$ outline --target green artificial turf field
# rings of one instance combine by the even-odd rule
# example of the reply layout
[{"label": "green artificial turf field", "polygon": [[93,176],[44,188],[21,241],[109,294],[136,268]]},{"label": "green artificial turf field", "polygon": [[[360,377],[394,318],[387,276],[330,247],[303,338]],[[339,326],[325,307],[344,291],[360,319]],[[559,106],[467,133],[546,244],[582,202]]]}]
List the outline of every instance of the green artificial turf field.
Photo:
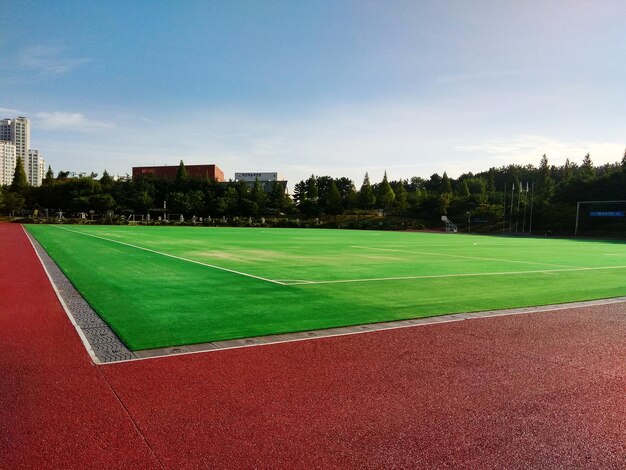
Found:
[{"label": "green artificial turf field", "polygon": [[132,350],[137,350],[263,335],[464,312],[528,306],[622,296],[626,295],[626,244],[620,242],[494,237],[453,234],[295,229],[111,226],[33,225],[28,228],[92,306]]}]

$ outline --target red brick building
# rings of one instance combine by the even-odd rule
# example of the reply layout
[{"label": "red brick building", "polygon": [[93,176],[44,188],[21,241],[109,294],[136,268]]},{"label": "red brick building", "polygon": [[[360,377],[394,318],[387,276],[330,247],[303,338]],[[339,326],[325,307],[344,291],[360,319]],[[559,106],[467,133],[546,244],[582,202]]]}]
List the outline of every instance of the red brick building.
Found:
[{"label": "red brick building", "polygon": [[[156,178],[174,181],[178,170],[178,165],[174,165],[172,166],[157,166],[135,167],[132,168],[132,174],[133,178],[153,174]],[[188,176],[192,178],[209,178],[215,181],[220,182],[225,181],[223,171],[215,165],[184,165]]]}]

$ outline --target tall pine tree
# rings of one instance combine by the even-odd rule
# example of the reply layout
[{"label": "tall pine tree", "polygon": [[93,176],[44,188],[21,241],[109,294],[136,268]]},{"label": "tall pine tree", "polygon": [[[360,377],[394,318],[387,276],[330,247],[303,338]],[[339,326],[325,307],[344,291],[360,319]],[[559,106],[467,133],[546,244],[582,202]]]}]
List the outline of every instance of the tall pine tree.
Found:
[{"label": "tall pine tree", "polygon": [[21,193],[28,189],[29,185],[23,163],[21,157],[18,157],[17,160],[12,183],[10,187],[11,191]]},{"label": "tall pine tree", "polygon": [[555,190],[555,184],[553,179],[551,175],[551,170],[548,164],[548,159],[545,153],[542,157],[539,168],[539,178],[537,191],[537,195],[539,199],[542,203],[546,203],[554,196]]},{"label": "tall pine tree", "polygon": [[441,179],[441,193],[446,194],[451,194],[452,192],[451,183],[446,171],[445,173],[445,170]]},{"label": "tall pine tree", "polygon": [[369,179],[368,173],[366,173],[364,179],[363,183],[359,192],[358,197],[359,206],[363,209],[371,209],[376,202],[376,198],[372,189]]},{"label": "tall pine tree", "polygon": [[177,172],[175,180],[175,184],[176,188],[181,189],[185,187],[188,180],[188,177],[186,169],[184,164],[182,160],[181,160],[177,170]]},{"label": "tall pine tree", "polygon": [[596,175],[596,171],[592,161],[588,152],[583,159],[582,165],[579,169],[579,178],[584,182],[588,182],[594,179]]},{"label": "tall pine tree", "polygon": [[387,175],[386,171],[385,171],[383,180],[378,189],[377,199],[379,206],[385,210],[389,210],[394,202],[395,198],[395,194],[388,181]]},{"label": "tall pine tree", "polygon": [[42,183],[43,186],[49,186],[53,184],[54,182],[54,174],[51,168],[51,166],[49,166]]},{"label": "tall pine tree", "polygon": [[342,200],[341,195],[334,180],[332,180],[330,187],[325,196],[325,200],[326,212],[330,215],[338,215],[342,213],[343,209],[341,205]]}]

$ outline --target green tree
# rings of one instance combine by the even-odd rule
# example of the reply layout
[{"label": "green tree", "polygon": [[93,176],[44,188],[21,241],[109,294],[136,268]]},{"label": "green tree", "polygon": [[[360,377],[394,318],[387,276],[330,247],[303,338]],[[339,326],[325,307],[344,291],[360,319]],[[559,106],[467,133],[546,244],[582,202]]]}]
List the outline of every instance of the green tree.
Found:
[{"label": "green tree", "polygon": [[237,210],[239,197],[238,196],[238,192],[236,188],[232,186],[229,186],[224,194],[222,198],[219,199],[218,206],[218,210],[221,215],[226,215],[231,216],[236,214]]},{"label": "green tree", "polygon": [[358,195],[356,189],[352,180],[346,177],[342,177],[335,180],[336,185],[341,195],[342,201],[342,207],[345,209],[351,209],[355,207],[357,203]]},{"label": "green tree", "polygon": [[10,186],[11,191],[19,193],[23,193],[27,190],[29,186],[27,178],[22,159],[18,157],[16,162],[16,166],[14,172],[12,183]]},{"label": "green tree", "polygon": [[113,179],[109,174],[106,169],[105,169],[101,178],[100,177],[100,182],[103,187],[106,188],[110,187],[113,183]]},{"label": "green tree", "polygon": [[467,183],[467,180],[463,180],[463,181],[459,189],[459,196],[463,198],[469,198],[471,194]]},{"label": "green tree", "polygon": [[175,180],[175,186],[178,188],[182,188],[186,185],[188,181],[188,177],[186,169],[183,160],[180,160]]},{"label": "green tree", "polygon": [[383,181],[379,184],[378,193],[376,199],[379,205],[385,210],[389,210],[392,206],[395,200],[395,194],[388,181],[387,174],[385,170]]},{"label": "green tree", "polygon": [[282,182],[274,181],[269,195],[269,199],[268,203],[270,207],[280,212],[284,211],[288,205],[288,198],[286,194],[285,187]]},{"label": "green tree", "polygon": [[268,199],[267,195],[261,186],[261,185],[256,177],[251,193],[251,198],[254,208],[254,215],[260,215],[264,213],[266,208],[267,199]]},{"label": "green tree", "polygon": [[113,197],[109,194],[94,194],[88,198],[88,206],[98,212],[102,213],[109,209],[113,209],[116,203]]},{"label": "green tree", "polygon": [[298,210],[307,217],[317,217],[320,213],[319,194],[319,190],[317,182],[317,178],[313,175],[312,176],[295,187],[298,197]]},{"label": "green tree", "polygon": [[483,178],[477,177],[472,177],[464,180],[464,182],[467,186],[470,197],[478,201],[484,202],[487,197],[487,182]]},{"label": "green tree", "polygon": [[312,176],[307,180],[306,185],[306,199],[317,202],[319,197],[319,191],[316,179],[314,175],[310,175]]},{"label": "green tree", "polygon": [[586,182],[590,182],[594,179],[596,175],[596,171],[592,161],[588,152],[583,159],[582,164],[579,170],[579,177],[582,181]]},{"label": "green tree", "polygon": [[295,184],[294,187],[293,198],[295,202],[298,207],[306,198],[306,181],[302,180],[301,181]]},{"label": "green tree", "polygon": [[574,166],[570,161],[567,157],[565,163],[563,167],[563,171],[562,182],[564,183],[568,183],[573,177],[573,166]]},{"label": "green tree", "polygon": [[325,209],[326,196],[334,179],[329,176],[321,176],[315,178],[317,187],[317,200],[321,210]]},{"label": "green tree", "polygon": [[436,173],[434,173],[434,174],[430,176],[429,180],[425,181],[423,187],[425,189],[431,192],[433,191],[438,192],[442,191],[441,190],[442,181],[442,177],[440,176]]},{"label": "green tree", "polygon": [[8,212],[12,218],[16,212],[22,210],[25,204],[25,199],[20,193],[12,191],[8,191],[3,194],[2,198],[2,202],[4,210]]},{"label": "green tree", "polygon": [[403,181],[399,181],[394,184],[392,184],[392,188],[395,195],[395,200],[394,204],[396,209],[400,212],[404,212],[407,208],[407,193],[405,189]]},{"label": "green tree", "polygon": [[334,180],[331,183],[330,187],[325,196],[325,210],[327,214],[332,215],[338,215],[343,212],[341,195]]},{"label": "green tree", "polygon": [[626,171],[626,151],[625,149],[623,157],[621,161],[621,165],[622,171]]},{"label": "green tree", "polygon": [[555,184],[553,179],[551,175],[551,171],[548,162],[547,156],[544,154],[542,157],[539,168],[539,181],[538,181],[536,194],[541,202],[546,203],[554,196],[555,190]]},{"label": "green tree", "polygon": [[371,209],[376,202],[376,198],[372,189],[369,178],[368,173],[366,173],[364,179],[363,183],[360,190],[358,194],[358,200],[359,206],[363,209]]},{"label": "green tree", "polygon": [[235,215],[244,216],[248,216],[253,215],[255,208],[251,196],[250,189],[245,181],[240,181],[237,183],[238,205]]},{"label": "green tree", "polygon": [[446,194],[451,194],[452,192],[451,183],[449,178],[446,172],[444,172],[442,177],[441,180],[441,190],[440,188],[441,193]]},{"label": "green tree", "polygon": [[54,174],[51,168],[51,166],[49,166],[42,183],[43,186],[51,186],[54,182]]},{"label": "green tree", "polygon": [[452,200],[451,193],[446,192],[442,192],[439,196],[438,203],[438,208],[439,212],[443,215],[447,215]]},{"label": "green tree", "polygon": [[198,215],[202,216],[206,215],[206,208],[204,198],[204,194],[201,190],[195,189],[197,190],[192,190],[187,193],[188,201],[188,208],[189,212],[188,215]]},{"label": "green tree", "polygon": [[183,214],[187,215],[190,211],[190,206],[188,194],[184,192],[171,192],[167,198],[167,207],[172,213]]},{"label": "green tree", "polygon": [[487,186],[486,191],[490,194],[496,191],[495,176],[495,172],[494,168],[490,168],[488,174]]}]

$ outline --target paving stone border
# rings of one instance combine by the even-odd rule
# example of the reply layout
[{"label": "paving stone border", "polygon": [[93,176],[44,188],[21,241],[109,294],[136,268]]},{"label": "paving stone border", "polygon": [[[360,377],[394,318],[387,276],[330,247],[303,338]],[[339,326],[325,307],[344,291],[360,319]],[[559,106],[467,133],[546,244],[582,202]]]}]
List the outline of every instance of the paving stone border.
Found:
[{"label": "paving stone border", "polygon": [[355,334],[377,331],[482,318],[550,311],[626,302],[626,297],[577,302],[545,306],[531,307],[453,314],[422,318],[359,325],[283,334],[261,336],[180,346],[134,351],[130,351],[113,331],[90,306],[34,237],[26,232],[42,263],[60,300],[78,331],[87,350],[96,364],[103,364],[168,356],[273,344]]},{"label": "paving stone border", "polygon": [[77,330],[87,350],[96,364],[117,362],[137,359],[136,355],[128,349],[108,325],[91,307],[35,238],[27,230],[26,233],[43,265],[60,301]]}]

